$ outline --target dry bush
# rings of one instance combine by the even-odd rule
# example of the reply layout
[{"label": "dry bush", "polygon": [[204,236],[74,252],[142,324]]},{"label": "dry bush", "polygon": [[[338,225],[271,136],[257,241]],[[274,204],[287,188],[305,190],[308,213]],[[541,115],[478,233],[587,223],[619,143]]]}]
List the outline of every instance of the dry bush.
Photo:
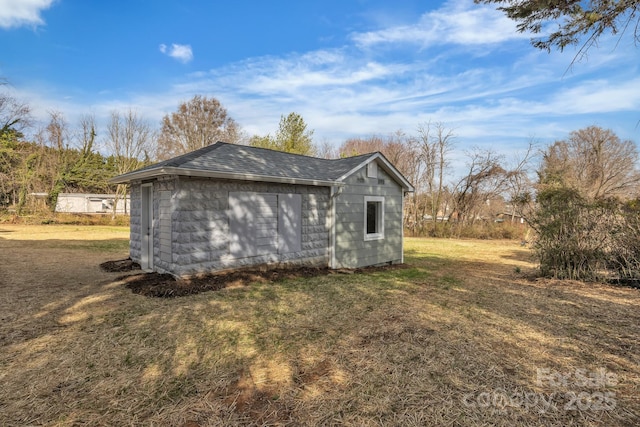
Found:
[{"label": "dry bush", "polygon": [[111,214],[85,214],[63,213],[52,213],[47,210],[43,210],[22,215],[17,215],[8,211],[0,212],[0,223],[20,224],[31,225],[48,224],[71,225],[80,225],[89,226],[93,225],[108,226],[128,226],[131,218],[127,215],[118,215],[114,218]]},{"label": "dry bush", "polygon": [[458,238],[487,240],[494,239],[523,240],[527,233],[529,227],[525,224],[512,223],[508,221],[503,222],[483,221],[485,220],[469,224],[461,224],[453,222],[426,222],[420,229],[416,229],[416,237]]},{"label": "dry bush", "polygon": [[529,221],[537,234],[533,247],[539,262],[541,275],[561,279],[603,281],[614,279],[638,278],[638,268],[640,264],[640,226],[638,202],[624,203],[616,199],[606,199],[590,200],[584,197],[576,190],[564,187],[543,189],[538,195],[538,207]]}]

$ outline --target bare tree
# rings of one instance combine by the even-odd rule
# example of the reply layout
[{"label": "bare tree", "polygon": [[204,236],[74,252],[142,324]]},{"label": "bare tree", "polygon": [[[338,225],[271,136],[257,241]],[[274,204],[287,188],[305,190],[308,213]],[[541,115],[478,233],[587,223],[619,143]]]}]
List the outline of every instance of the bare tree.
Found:
[{"label": "bare tree", "polygon": [[[143,165],[149,158],[148,154],[154,140],[154,134],[148,122],[138,116],[136,112],[130,109],[126,113],[122,115],[117,111],[111,112],[111,119],[107,128],[107,139],[106,144],[115,160],[116,173],[123,174],[136,169]],[[113,207],[113,215],[115,216],[118,200],[121,195],[125,199],[125,212],[126,210],[126,197],[127,189],[126,185],[118,185],[115,199]]]},{"label": "bare tree", "polygon": [[328,140],[324,140],[316,148],[318,158],[331,159],[335,159],[339,158],[339,154],[337,149]]},{"label": "bare tree", "polygon": [[448,155],[452,149],[455,136],[452,130],[445,127],[442,122],[434,123],[427,122],[418,126],[418,139],[420,143],[420,150],[422,158],[425,164],[424,173],[424,182],[426,186],[426,195],[429,201],[430,214],[434,225],[437,220],[440,212],[442,212],[441,218],[446,214],[442,209],[445,172],[448,166]]},{"label": "bare tree", "polygon": [[414,186],[415,190],[410,197],[405,199],[404,222],[413,235],[416,235],[418,228],[422,226],[422,219],[424,215],[424,209],[421,196],[422,194],[421,178],[425,168],[423,160],[420,155],[420,151],[418,139],[413,136],[408,136],[400,131],[396,131],[390,138],[384,148],[383,153]]},{"label": "bare tree", "polygon": [[531,165],[533,160],[536,156],[535,143],[530,141],[525,151],[516,155],[514,162],[507,167],[506,180],[506,192],[508,199],[510,210],[511,222],[513,223],[516,215],[526,218],[531,212],[533,208],[534,190],[534,181],[532,177]]},{"label": "bare tree", "polygon": [[543,155],[541,167],[539,172],[541,184],[552,184],[565,186],[579,190],[581,194],[589,199],[612,197],[628,198],[637,194],[640,176],[637,166],[638,154],[635,144],[630,140],[622,141],[613,131],[595,126],[591,126],[584,129],[572,132],[566,141],[558,141],[549,147]]},{"label": "bare tree", "polygon": [[58,111],[50,111],[49,114],[50,120],[46,127],[46,133],[49,146],[59,151],[69,148],[70,136],[68,123],[62,113]]},{"label": "bare tree", "polygon": [[94,149],[97,133],[94,115],[84,115],[79,120],[77,129],[71,128],[61,112],[51,111],[48,125],[36,135],[37,145],[45,152],[47,148],[56,155],[41,155],[41,168],[56,171],[52,174],[43,171],[38,175],[46,181],[49,176],[48,188],[50,209],[55,210],[59,193],[67,191],[73,192],[89,190],[99,188],[105,188],[106,180],[104,173],[101,156],[96,154]]},{"label": "bare tree", "polygon": [[241,130],[237,123],[228,115],[227,111],[216,98],[209,98],[196,95],[190,101],[181,103],[178,107],[178,111],[164,116],[158,142],[156,155],[158,159],[163,160],[213,144],[219,141],[234,143],[240,143],[243,138]]},{"label": "bare tree", "polygon": [[85,153],[92,152],[93,150],[97,135],[97,127],[94,115],[82,115],[79,120],[79,129],[76,138],[80,152]]},{"label": "bare tree", "polygon": [[28,104],[20,102],[15,98],[6,94],[0,94],[0,137],[11,132],[21,137],[24,130],[32,125],[31,109]]},{"label": "bare tree", "polygon": [[498,198],[505,189],[507,172],[502,165],[503,158],[492,151],[475,148],[467,154],[469,160],[467,164],[468,172],[454,187],[454,203],[452,215],[460,225],[472,224],[478,219],[484,206],[493,199]]},{"label": "bare tree", "polygon": [[383,137],[375,135],[367,138],[351,138],[346,140],[338,149],[340,157],[346,157],[359,155],[368,153],[383,152],[385,143]]},{"label": "bare tree", "polygon": [[49,193],[49,205],[55,210],[59,193],[65,189],[68,173],[71,166],[70,151],[69,152],[70,133],[68,123],[62,113],[57,111],[49,111],[50,120],[44,130],[44,136],[42,140],[55,151],[56,155],[54,160],[56,173]]},{"label": "bare tree", "polygon": [[95,151],[95,147],[97,139],[97,124],[93,115],[82,115],[79,120],[74,137],[77,153],[74,163],[70,172],[70,182],[76,189],[86,189],[90,188],[105,191],[109,188],[107,180],[111,175],[106,169],[102,156]]}]

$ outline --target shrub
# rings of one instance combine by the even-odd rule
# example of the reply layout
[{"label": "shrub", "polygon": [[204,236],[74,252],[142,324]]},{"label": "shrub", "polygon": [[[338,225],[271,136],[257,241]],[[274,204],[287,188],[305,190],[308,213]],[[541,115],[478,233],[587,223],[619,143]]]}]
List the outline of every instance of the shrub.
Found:
[{"label": "shrub", "polygon": [[640,200],[637,199],[620,205],[618,216],[620,219],[618,226],[611,229],[611,233],[615,242],[615,250],[609,260],[609,268],[615,271],[620,279],[640,279]]},{"label": "shrub", "polygon": [[537,234],[533,246],[534,251],[538,259],[541,275],[564,279],[604,281],[614,277],[622,278],[635,277],[640,266],[640,221],[638,217],[639,210],[631,204],[625,204],[615,199],[587,200],[576,190],[564,187],[544,189],[538,193],[538,207],[529,221]]}]

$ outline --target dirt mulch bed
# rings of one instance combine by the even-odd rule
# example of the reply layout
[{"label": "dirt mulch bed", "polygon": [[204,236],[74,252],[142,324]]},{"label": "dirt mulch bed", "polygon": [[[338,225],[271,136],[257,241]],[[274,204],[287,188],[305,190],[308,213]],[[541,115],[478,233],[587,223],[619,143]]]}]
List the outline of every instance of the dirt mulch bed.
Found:
[{"label": "dirt mulch bed", "polygon": [[638,289],[640,289],[640,279],[624,278],[626,279],[613,279],[608,282],[616,286],[624,287],[628,287]]},{"label": "dirt mulch bed", "polygon": [[133,261],[129,258],[126,259],[113,261],[108,261],[100,264],[100,268],[104,271],[109,272],[126,272],[130,271],[141,270],[141,265]]},{"label": "dirt mulch bed", "polygon": [[[136,294],[152,297],[170,298],[191,295],[209,291],[214,291],[230,287],[242,287],[257,282],[263,283],[268,282],[275,282],[289,279],[308,278],[332,274],[360,274],[402,268],[407,266],[398,264],[393,265],[352,269],[331,270],[327,268],[302,267],[281,269],[249,269],[204,275],[179,280],[170,274],[146,273],[124,276],[117,279],[123,281],[126,287]],[[119,264],[128,269],[126,260],[102,263],[101,268],[106,269],[105,264],[112,265],[115,269]],[[109,271],[132,271],[136,268],[132,266],[130,269],[116,270],[106,270]],[[139,265],[131,263],[135,266],[139,269]]]}]

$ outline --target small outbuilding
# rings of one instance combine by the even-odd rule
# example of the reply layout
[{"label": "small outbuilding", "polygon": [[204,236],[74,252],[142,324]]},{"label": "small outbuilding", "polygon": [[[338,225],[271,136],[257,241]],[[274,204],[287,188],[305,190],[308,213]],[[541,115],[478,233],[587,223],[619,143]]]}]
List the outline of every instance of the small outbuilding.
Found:
[{"label": "small outbuilding", "polygon": [[292,154],[260,148],[218,142],[207,147],[113,178],[112,183],[129,183],[131,188],[130,256],[146,270],[183,276],[256,265],[309,265],[336,268],[352,268],[403,262],[403,196],[415,189],[380,152],[332,160]]},{"label": "small outbuilding", "polygon": [[[101,214],[112,213],[116,197],[116,194],[96,194],[74,193],[59,193],[57,199],[55,212],[68,213],[97,214]],[[128,195],[126,198],[120,197],[116,206],[116,214],[128,214],[130,209],[130,199]]]}]

